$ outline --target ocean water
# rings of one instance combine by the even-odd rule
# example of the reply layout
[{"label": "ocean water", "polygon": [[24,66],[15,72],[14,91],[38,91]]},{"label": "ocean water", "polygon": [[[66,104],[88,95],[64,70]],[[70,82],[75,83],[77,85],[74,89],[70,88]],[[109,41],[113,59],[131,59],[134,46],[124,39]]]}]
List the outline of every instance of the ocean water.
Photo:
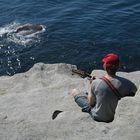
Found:
[{"label": "ocean water", "polygon": [[[42,62],[51,64],[54,63],[68,63],[77,65],[81,69],[85,70],[89,72],[94,69],[102,69],[101,58],[106,54],[111,52],[116,53],[121,57],[121,63],[120,70],[129,72],[132,71],[140,70],[140,0],[120,0],[122,1],[114,0],[68,0],[70,1],[62,0],[0,0],[0,75],[11,75],[18,73],[24,72],[30,69],[35,63]],[[18,27],[25,24],[40,24],[44,27],[43,31],[33,34],[27,36],[17,35],[15,31]]]}]

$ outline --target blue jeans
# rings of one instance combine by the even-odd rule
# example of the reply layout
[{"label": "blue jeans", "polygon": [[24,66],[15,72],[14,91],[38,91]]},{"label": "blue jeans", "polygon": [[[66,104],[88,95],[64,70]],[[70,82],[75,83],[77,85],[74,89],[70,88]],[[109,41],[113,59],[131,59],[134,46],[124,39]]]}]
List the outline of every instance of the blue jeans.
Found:
[{"label": "blue jeans", "polygon": [[112,120],[110,121],[106,121],[97,119],[92,113],[91,110],[95,105],[95,103],[92,107],[88,102],[87,97],[88,93],[86,92],[81,92],[81,93],[75,96],[74,97],[75,101],[78,105],[79,106],[82,108],[82,112],[85,112],[90,114],[90,115],[95,121],[100,122],[107,122],[108,123],[112,121]]},{"label": "blue jeans", "polygon": [[79,106],[82,108],[82,112],[85,112],[90,113],[92,106],[90,106],[89,102],[88,104],[87,95],[89,93],[85,92],[81,92],[81,93],[75,96],[74,97],[75,101],[78,105]]}]

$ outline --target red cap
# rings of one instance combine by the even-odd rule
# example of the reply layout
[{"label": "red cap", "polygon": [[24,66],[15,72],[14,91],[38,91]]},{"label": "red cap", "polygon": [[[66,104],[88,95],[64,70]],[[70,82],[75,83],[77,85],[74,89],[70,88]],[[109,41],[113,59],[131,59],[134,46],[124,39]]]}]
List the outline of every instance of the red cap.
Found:
[{"label": "red cap", "polygon": [[115,68],[119,66],[119,56],[115,54],[111,53],[109,54],[107,54],[102,60],[103,64],[108,68],[110,69]]}]

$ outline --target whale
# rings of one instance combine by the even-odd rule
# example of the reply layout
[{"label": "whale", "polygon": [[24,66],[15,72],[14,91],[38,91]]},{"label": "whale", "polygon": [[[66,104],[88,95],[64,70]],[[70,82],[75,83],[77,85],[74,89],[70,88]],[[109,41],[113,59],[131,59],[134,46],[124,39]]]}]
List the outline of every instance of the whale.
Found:
[{"label": "whale", "polygon": [[23,35],[24,36],[29,35],[40,32],[41,31],[43,31],[43,26],[42,25],[34,24],[36,25],[32,24],[24,24],[26,25],[22,25],[16,28],[15,33],[19,35]]}]

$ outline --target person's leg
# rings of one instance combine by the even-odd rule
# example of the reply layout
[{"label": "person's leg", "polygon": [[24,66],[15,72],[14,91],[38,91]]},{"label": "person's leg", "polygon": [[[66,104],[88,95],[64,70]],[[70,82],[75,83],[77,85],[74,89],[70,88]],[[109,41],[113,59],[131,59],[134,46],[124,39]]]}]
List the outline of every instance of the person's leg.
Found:
[{"label": "person's leg", "polygon": [[85,92],[78,92],[78,90],[74,89],[71,91],[71,95],[74,97],[75,101],[78,105],[79,106],[82,108],[82,112],[87,112],[88,114],[91,110],[91,107],[88,102],[87,97],[87,93]]}]

